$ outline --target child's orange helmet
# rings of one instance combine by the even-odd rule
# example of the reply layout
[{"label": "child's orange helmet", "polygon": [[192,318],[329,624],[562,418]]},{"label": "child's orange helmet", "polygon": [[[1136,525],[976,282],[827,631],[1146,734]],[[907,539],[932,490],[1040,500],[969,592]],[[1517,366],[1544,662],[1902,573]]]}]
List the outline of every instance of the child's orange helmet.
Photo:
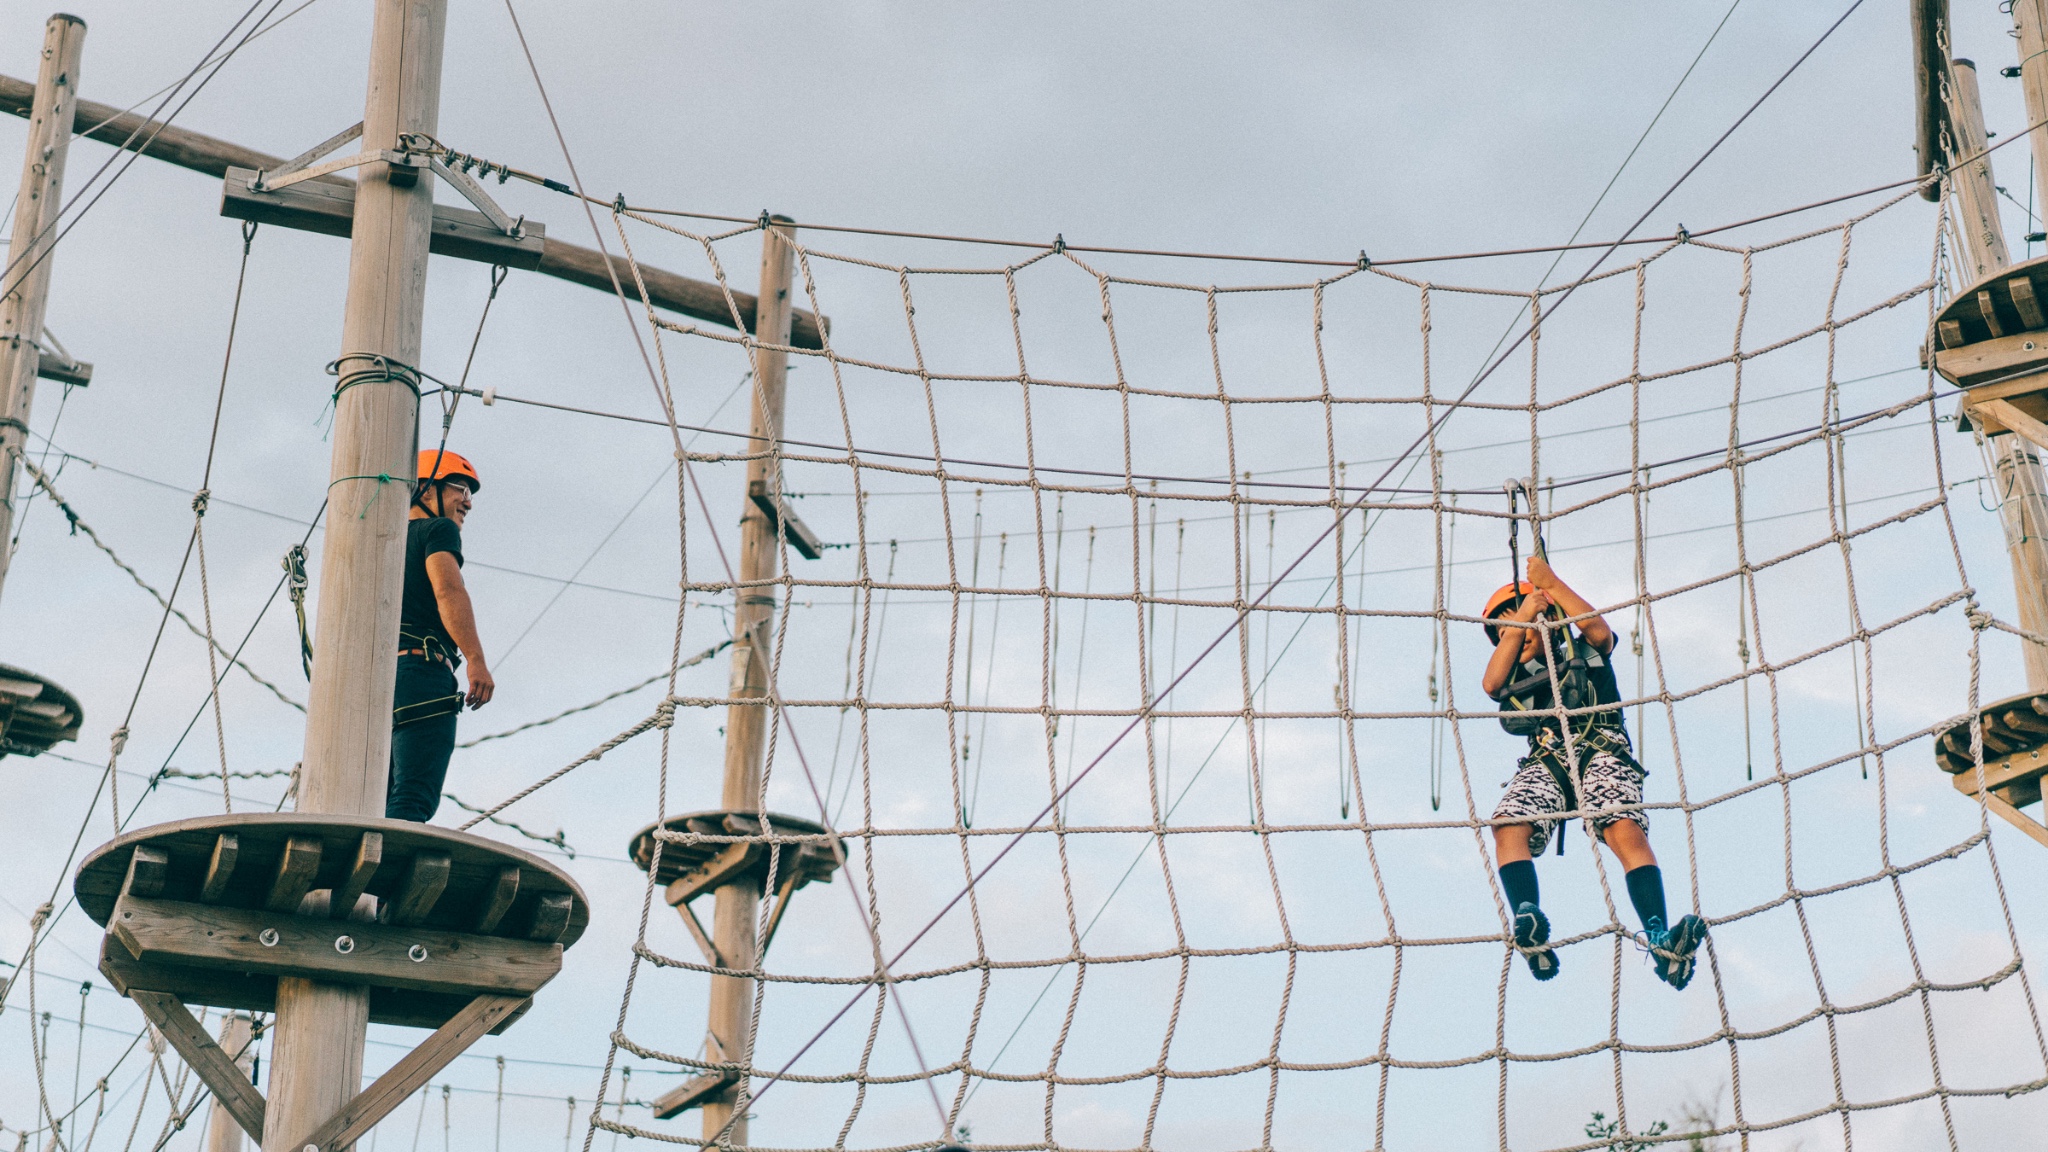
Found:
[{"label": "child's orange helmet", "polygon": [[[1512,610],[1519,605],[1523,597],[1536,591],[1534,585],[1525,580],[1500,587],[1490,596],[1482,613],[1483,618],[1491,619]],[[1500,643],[1499,630],[1496,626],[1489,624],[1484,627],[1490,643],[1496,646]]]},{"label": "child's orange helmet", "polygon": [[419,452],[417,467],[418,478],[421,484],[458,478],[466,483],[472,492],[480,491],[481,485],[480,477],[471,463],[463,456],[455,452],[443,449],[424,449]]}]

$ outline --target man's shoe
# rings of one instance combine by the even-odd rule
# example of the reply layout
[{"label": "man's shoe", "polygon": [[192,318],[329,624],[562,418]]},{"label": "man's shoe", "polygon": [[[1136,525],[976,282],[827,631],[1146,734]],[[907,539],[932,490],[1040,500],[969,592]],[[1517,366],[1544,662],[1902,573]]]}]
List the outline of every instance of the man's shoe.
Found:
[{"label": "man's shoe", "polygon": [[1517,949],[1524,954],[1535,980],[1546,981],[1555,977],[1560,967],[1557,954],[1546,946],[1550,929],[1546,915],[1534,904],[1525,902],[1516,909],[1514,920],[1514,938]]},{"label": "man's shoe", "polygon": [[1698,915],[1685,915],[1671,929],[1665,929],[1660,919],[1652,916],[1646,927],[1645,935],[1658,977],[1676,989],[1684,989],[1689,983],[1695,971],[1695,954],[1708,933],[1706,922]]}]

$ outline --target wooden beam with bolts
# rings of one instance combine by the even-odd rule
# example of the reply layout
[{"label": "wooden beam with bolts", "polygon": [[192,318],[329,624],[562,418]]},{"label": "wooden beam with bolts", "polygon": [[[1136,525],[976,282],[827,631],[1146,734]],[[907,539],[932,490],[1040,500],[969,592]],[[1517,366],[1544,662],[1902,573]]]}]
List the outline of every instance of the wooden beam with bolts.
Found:
[{"label": "wooden beam with bolts", "polygon": [[[283,166],[285,159],[92,101],[77,100],[73,131],[85,137],[225,180],[231,167],[259,171]],[[750,293],[641,264],[641,280],[654,307],[718,325],[753,331],[757,299]],[[630,298],[637,296],[631,268],[620,258],[553,238],[538,238],[538,256],[521,258],[513,265],[608,293],[614,292],[613,273]],[[430,243],[431,253],[495,263],[504,262],[495,245],[477,243],[475,223],[482,215],[467,210],[436,205]],[[296,214],[288,208],[266,203],[269,214],[253,217],[255,207],[244,204],[251,217],[289,227],[346,236],[348,231],[335,231],[334,204],[322,202]],[[294,186],[285,192],[325,192],[324,200],[338,200],[343,223],[350,221],[356,184],[330,173]],[[0,75],[0,112],[26,117],[32,109],[35,84]],[[791,345],[801,348],[823,348],[819,317],[799,309],[793,313]],[[253,194],[268,200],[284,200],[281,194]],[[230,193],[223,213],[240,201]]]}]

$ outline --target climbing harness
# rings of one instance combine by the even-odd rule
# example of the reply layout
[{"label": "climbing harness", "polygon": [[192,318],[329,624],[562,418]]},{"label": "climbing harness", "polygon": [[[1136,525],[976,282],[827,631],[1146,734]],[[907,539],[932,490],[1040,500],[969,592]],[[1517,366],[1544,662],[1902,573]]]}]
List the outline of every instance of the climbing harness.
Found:
[{"label": "climbing harness", "polygon": [[[1502,727],[1510,734],[1530,738],[1532,751],[1520,763],[1540,762],[1550,773],[1570,812],[1579,808],[1572,752],[1580,763],[1604,752],[1622,758],[1639,769],[1626,731],[1619,724],[1602,721],[1607,712],[1587,712],[1575,718],[1571,713],[1600,704],[1592,671],[1608,666],[1604,655],[1580,638],[1569,624],[1545,628],[1546,639],[1537,657],[1519,663],[1514,678],[1498,692]],[[1495,594],[1488,611],[1508,611],[1520,603],[1526,583],[1520,580],[1518,497],[1527,496],[1530,509],[1534,558],[1547,560],[1547,550],[1536,520],[1537,505],[1533,487],[1525,481],[1509,480],[1505,486],[1509,501],[1511,583]],[[1554,604],[1544,614],[1550,620],[1563,621],[1563,610]],[[1564,837],[1557,837],[1558,855],[1564,852]],[[1572,725],[1568,741],[1564,725]],[[1489,625],[1489,636],[1498,632]]]}]

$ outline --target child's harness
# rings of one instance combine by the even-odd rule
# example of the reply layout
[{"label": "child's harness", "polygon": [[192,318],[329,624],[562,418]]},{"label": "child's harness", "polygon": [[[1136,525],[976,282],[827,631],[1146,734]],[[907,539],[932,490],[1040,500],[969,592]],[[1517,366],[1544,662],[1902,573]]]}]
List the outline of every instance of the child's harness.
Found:
[{"label": "child's harness", "polygon": [[[1556,709],[1575,710],[1594,707],[1601,703],[1592,670],[1607,668],[1606,656],[1573,634],[1570,625],[1561,625],[1538,659],[1525,661],[1518,668],[1522,676],[1506,685],[1498,696],[1502,727],[1510,734],[1530,738],[1530,752],[1518,765],[1538,761],[1549,771],[1564,801],[1566,812],[1581,808],[1567,751],[1564,725],[1572,725],[1570,747],[1581,763],[1600,753],[1616,756],[1642,772],[1625,729],[1598,711],[1558,717]],[[1509,485],[1511,581],[1520,581],[1518,522],[1515,518],[1516,495],[1527,493],[1533,521],[1536,505],[1534,489],[1510,480]],[[1546,551],[1540,531],[1533,526],[1536,556],[1543,557]],[[1565,837],[1557,836],[1557,854],[1563,855]]]}]

